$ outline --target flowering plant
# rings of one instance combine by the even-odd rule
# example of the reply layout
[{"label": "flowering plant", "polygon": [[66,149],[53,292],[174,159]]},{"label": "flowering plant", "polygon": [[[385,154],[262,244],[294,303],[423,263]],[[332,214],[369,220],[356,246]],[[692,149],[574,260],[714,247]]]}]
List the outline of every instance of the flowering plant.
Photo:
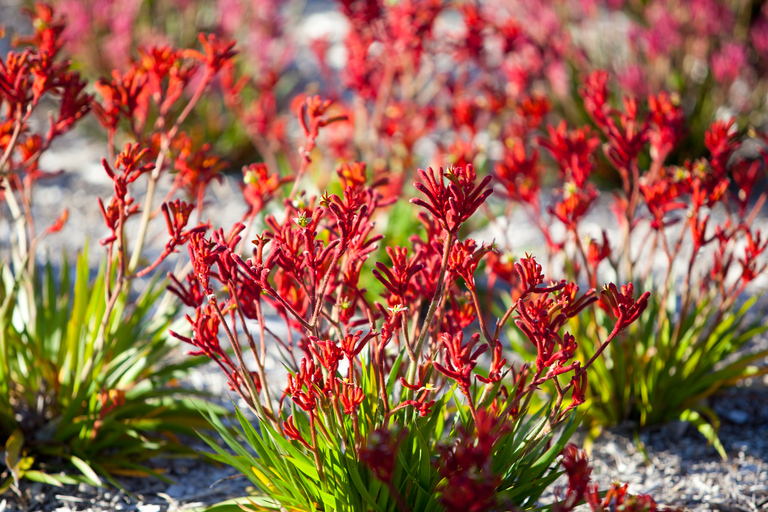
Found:
[{"label": "flowering plant", "polygon": [[[612,341],[644,312],[650,294],[634,296],[632,286],[608,287],[599,297],[593,288],[582,294],[573,282],[548,282],[535,258],[529,255],[514,264],[521,285],[515,302],[494,325],[487,325],[475,280],[476,269],[494,250],[461,235],[462,227],[491,195],[490,177],[480,179],[471,165],[419,172],[417,205],[424,236],[412,235],[408,247],[386,247],[390,262],[376,261],[373,274],[383,285],[382,301],[372,301],[360,284],[361,272],[383,237],[375,232],[374,219],[394,201],[383,193],[386,182],[370,183],[363,163],[338,168],[343,194],[308,197],[296,190],[297,179],[286,193],[281,212],[264,216],[265,230],[254,240],[250,258],[241,257],[243,223],[236,223],[229,232],[193,233],[188,247],[193,269],[171,289],[195,314],[187,317],[193,335],[173,334],[218,363],[234,392],[260,421],[257,429],[238,411],[242,437],[257,453],[252,455],[220,422],[211,418],[236,455],[229,454],[209,439],[218,459],[238,467],[267,497],[252,500],[254,505],[315,510],[408,509],[481,510],[510,505],[529,507],[558,475],[556,459],[576,426],[571,414],[583,401],[590,367]],[[579,343],[565,328],[566,322],[600,299],[615,316],[612,329],[588,359],[574,358]],[[534,364],[508,365],[499,336],[510,320],[536,346],[537,358]],[[311,97],[300,111],[308,148],[319,131],[335,119],[328,117],[328,103]],[[261,190],[260,199],[278,194],[279,177],[260,167],[258,172],[246,169],[249,184]],[[279,353],[288,373],[286,387],[274,390],[275,377],[266,372],[268,357]],[[531,409],[532,395],[547,382],[557,389],[542,407]],[[286,335],[278,336],[268,325],[269,312],[285,321]],[[219,343],[223,331],[233,355]],[[568,420],[567,432],[557,435],[558,427]]]},{"label": "flowering plant", "polygon": [[[751,365],[767,354],[746,352],[728,360],[752,338],[767,329],[758,323],[742,326],[756,297],[738,305],[739,298],[766,267],[760,260],[767,246],[753,223],[767,196],[756,184],[764,172],[766,154],[761,150],[753,157],[744,151],[733,120],[712,122],[704,137],[710,157],[671,166],[666,162],[685,135],[684,112],[665,93],[649,97],[646,105],[626,95],[621,109],[612,105],[607,72],[598,71],[587,76],[580,91],[586,109],[600,133],[586,127],[569,130],[564,122],[548,129],[548,137],[519,138],[495,172],[511,201],[508,214],[519,204],[541,229],[551,261],[565,261],[569,277],[596,286],[600,275],[632,280],[652,292],[646,310],[626,337],[609,346],[606,359],[596,362],[593,371],[601,376],[589,384],[592,425],[612,425],[629,418],[642,426],[681,418],[692,422],[726,455],[715,434],[716,416],[699,402],[724,385],[768,372],[768,368]],[[620,231],[609,234],[604,224],[590,225],[588,214],[597,202],[598,192],[589,179],[596,167],[597,151],[602,146],[603,155],[620,176],[622,185],[611,207]],[[538,176],[539,154],[524,147],[535,141],[553,156],[560,183],[550,207],[544,206]],[[585,309],[572,326],[582,336],[608,334],[612,324],[610,310],[603,305]],[[493,280],[511,284],[513,302],[517,285],[501,263],[489,269]],[[558,223],[563,229],[556,235]]]}]

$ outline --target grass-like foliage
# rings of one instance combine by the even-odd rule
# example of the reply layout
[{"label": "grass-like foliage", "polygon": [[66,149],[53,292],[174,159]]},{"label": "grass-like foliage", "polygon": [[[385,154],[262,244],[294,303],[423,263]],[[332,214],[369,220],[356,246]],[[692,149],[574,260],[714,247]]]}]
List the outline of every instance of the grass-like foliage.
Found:
[{"label": "grass-like foliage", "polygon": [[[681,324],[669,321],[674,312],[669,310],[662,321],[658,296],[652,296],[646,310],[635,325],[609,348],[605,358],[594,363],[594,375],[599,385],[590,386],[589,413],[593,425],[615,425],[629,419],[641,426],[656,425],[679,419],[693,423],[705,437],[712,442],[722,457],[726,457],[725,451],[716,434],[719,421],[716,414],[702,402],[723,387],[733,385],[746,378],[756,378],[768,372],[768,368],[755,364],[768,355],[768,350],[744,352],[745,345],[752,339],[765,333],[768,328],[760,318],[747,319],[758,297],[752,297],[733,310],[717,312],[712,297],[704,297]],[[590,317],[573,323],[580,326],[584,335],[596,325]],[[601,311],[597,311],[595,321],[606,330],[610,319]]]},{"label": "grass-like foliage", "polygon": [[[508,428],[495,434],[489,431],[478,432],[477,437],[462,430],[461,408],[446,424],[446,415],[441,414],[444,404],[436,404],[437,410],[426,417],[411,418],[405,430],[388,432],[360,432],[373,443],[362,462],[354,453],[321,438],[319,445],[325,471],[322,480],[312,458],[266,423],[255,426],[238,411],[240,427],[234,434],[211,415],[211,420],[231,450],[225,452],[211,437],[203,437],[216,452],[210,457],[239,469],[264,495],[245,497],[211,507],[208,512],[240,511],[242,506],[252,505],[257,510],[279,510],[284,507],[300,510],[370,510],[379,512],[403,510],[424,511],[444,511],[445,495],[469,505],[472,499],[480,499],[479,507],[488,507],[488,494],[495,494],[494,503],[525,509],[534,508],[537,500],[562,472],[556,462],[578,424],[574,415],[557,434],[547,430],[546,409],[539,410],[536,414],[520,415]],[[480,451],[487,442],[493,445],[492,453],[483,454],[487,458],[476,468],[477,474],[467,474],[474,484],[485,488],[485,495],[456,496],[469,489],[450,489],[445,469],[455,443],[477,442],[465,448],[469,452]],[[362,410],[372,410],[366,399],[361,406]],[[351,419],[344,428],[352,431]],[[368,395],[375,399],[375,388]],[[492,428],[490,423],[480,427]],[[368,464],[375,468],[372,474]]]},{"label": "grass-like foliage", "polygon": [[[175,436],[181,434],[194,435],[194,429],[208,426],[195,405],[194,393],[177,387],[189,367],[200,361],[192,359],[176,365],[165,364],[165,359],[175,343],[167,333],[177,308],[159,300],[165,288],[154,281],[137,297],[120,296],[111,314],[105,318],[104,268],[94,279],[90,279],[87,258],[83,253],[78,259],[72,284],[67,264],[56,271],[49,264],[35,274],[32,295],[19,283],[30,276],[17,276],[5,267],[0,288],[0,437],[6,440],[5,461],[11,474],[3,481],[3,492],[22,477],[59,486],[80,482],[98,485],[115,475],[140,476],[158,475],[146,461],[161,454],[195,455]],[[78,471],[59,472],[72,466]]]},{"label": "grass-like foliage", "polygon": [[[18,491],[21,477],[56,485],[81,482],[98,484],[117,475],[163,477],[146,462],[155,455],[192,454],[175,436],[208,425],[197,410],[200,400],[177,385],[186,370],[202,360],[196,357],[177,365],[166,365],[169,352],[177,343],[167,332],[178,308],[162,298],[166,284],[148,276],[187,241],[193,232],[206,230],[204,225],[189,230],[185,228],[194,207],[171,196],[185,184],[199,201],[198,216],[201,212],[205,186],[222,167],[218,160],[189,154],[196,152],[179,132],[179,124],[190,114],[196,97],[180,102],[181,92],[198,70],[203,74],[196,87],[198,99],[230,53],[231,46],[221,45],[215,37],[201,38],[204,52],[217,54],[215,60],[196,50],[156,54],[171,59],[174,65],[158,66],[149,58],[132,75],[136,88],[116,76],[116,84],[98,83],[95,88],[107,99],[100,105],[86,91],[86,83],[63,56],[64,18],[42,2],[29,12],[34,34],[13,39],[13,48],[0,62],[0,199],[10,230],[0,249],[2,277],[0,294],[0,434],[6,466],[1,489]],[[73,283],[64,257],[57,268],[37,264],[40,240],[62,230],[69,215],[65,209],[57,221],[40,231],[35,202],[35,183],[49,174],[38,164],[52,143],[91,112],[92,106],[107,129],[109,158],[101,161],[106,174],[113,183],[111,199],[98,201],[108,235],[100,241],[105,250],[100,272],[91,279],[85,249],[78,260]],[[151,151],[129,143],[116,155],[115,134],[125,113],[131,116],[131,135],[139,141],[154,141],[154,164],[143,161]],[[153,218],[162,219],[170,237],[154,261],[147,262],[144,253]],[[157,180],[169,174],[172,142],[178,181],[169,197],[158,206],[153,198]],[[132,189],[138,179],[147,179],[145,200],[135,200]],[[51,107],[47,125],[33,116],[44,102]],[[140,294],[133,285],[140,278],[151,279]],[[214,174],[200,179],[200,167],[187,165],[192,160]],[[135,240],[125,227],[136,218]]]}]

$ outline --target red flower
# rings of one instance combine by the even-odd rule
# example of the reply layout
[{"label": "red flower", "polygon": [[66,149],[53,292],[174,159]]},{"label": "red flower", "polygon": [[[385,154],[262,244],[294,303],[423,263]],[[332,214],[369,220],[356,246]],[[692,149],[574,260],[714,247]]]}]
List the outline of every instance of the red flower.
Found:
[{"label": "red flower", "polygon": [[[472,164],[465,168],[459,167],[450,169],[444,172],[440,167],[439,178],[431,168],[426,173],[422,168],[417,171],[423,182],[418,182],[413,185],[426,196],[429,202],[419,199],[411,199],[410,202],[428,210],[441,225],[445,229],[453,234],[457,233],[461,226],[493,192],[491,188],[486,189],[492,178],[487,176],[476,186],[477,177]],[[443,176],[448,180],[448,185],[442,180]]]},{"label": "red flower", "polygon": [[311,445],[304,439],[300,432],[295,425],[293,418],[293,415],[289,415],[286,421],[283,422],[283,431],[288,438],[291,439],[296,440],[303,444],[307,449],[312,449]]},{"label": "red flower", "polygon": [[377,279],[385,286],[386,290],[392,294],[388,301],[396,303],[405,304],[411,303],[415,299],[417,294],[412,280],[415,275],[424,268],[423,264],[417,263],[423,254],[419,251],[414,257],[408,260],[408,248],[396,246],[394,247],[385,247],[386,251],[392,261],[393,265],[391,270],[386,267],[382,262],[375,262],[375,268],[371,271]]},{"label": "red flower", "polygon": [[586,214],[596,198],[598,194],[594,187],[589,183],[584,189],[580,188],[574,183],[565,183],[563,194],[563,199],[555,204],[555,208],[550,208],[549,211],[571,230],[575,230],[578,224]]},{"label": "red flower", "polygon": [[340,399],[344,409],[344,414],[351,414],[356,411],[365,398],[365,394],[361,388],[351,385],[345,385],[343,387],[343,391],[340,395]]},{"label": "red flower", "polygon": [[565,497],[561,499],[554,509],[559,512],[566,512],[571,510],[582,502],[590,484],[592,468],[590,466],[585,452],[580,450],[574,445],[569,443],[563,450],[561,464],[565,472],[568,479],[568,485]]},{"label": "red flower", "polygon": [[503,184],[509,197],[515,200],[530,204],[535,206],[538,202],[538,197],[540,189],[540,173],[538,167],[538,152],[534,150],[528,159],[523,142],[518,139],[508,139],[503,161],[496,164],[495,170],[497,179]]},{"label": "red flower", "polygon": [[572,180],[578,188],[584,187],[591,173],[593,166],[593,153],[600,144],[599,138],[593,135],[588,127],[581,128],[568,131],[565,121],[561,121],[557,128],[548,127],[549,139],[539,138],[540,145],[548,149],[559,165],[562,175],[567,180]]},{"label": "red flower", "polygon": [[434,367],[444,375],[456,381],[464,394],[469,397],[470,393],[472,371],[476,365],[478,357],[489,349],[487,343],[472,351],[480,338],[480,334],[477,333],[472,336],[466,345],[463,344],[463,333],[459,331],[456,335],[452,336],[445,334],[440,335],[440,343],[444,349],[445,359],[445,366],[435,362]]},{"label": "red flower", "polygon": [[196,59],[205,64],[207,72],[212,74],[217,72],[229,62],[238,53],[233,49],[235,45],[235,41],[220,40],[215,34],[207,34],[199,33],[198,39],[203,47],[204,53],[194,50],[186,50],[185,55]]},{"label": "red flower", "polygon": [[650,292],[644,292],[636,301],[633,297],[634,289],[632,283],[622,285],[620,291],[614,283],[605,286],[602,292],[604,300],[618,320],[617,325],[617,330],[622,330],[639,318],[647,306],[648,299],[650,296]]}]

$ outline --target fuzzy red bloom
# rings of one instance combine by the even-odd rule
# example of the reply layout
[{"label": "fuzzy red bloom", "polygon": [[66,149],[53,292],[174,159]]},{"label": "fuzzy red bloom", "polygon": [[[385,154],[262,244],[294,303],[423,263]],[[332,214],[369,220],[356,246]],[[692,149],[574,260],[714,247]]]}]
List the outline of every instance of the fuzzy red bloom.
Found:
[{"label": "fuzzy red bloom", "polygon": [[668,213],[687,208],[687,203],[680,199],[684,192],[683,186],[673,175],[666,173],[665,175],[651,183],[647,183],[644,181],[639,184],[639,189],[644,198],[646,204],[653,217],[651,223],[651,227],[656,230],[660,230],[674,221],[664,220]]},{"label": "fuzzy red bloom", "polygon": [[206,70],[210,73],[216,73],[230,61],[238,53],[233,49],[236,41],[226,40],[222,40],[214,34],[207,34],[199,33],[198,39],[203,47],[204,53],[194,50],[186,50],[185,55],[196,59],[205,64]]},{"label": "fuzzy red bloom", "polygon": [[504,428],[496,428],[499,420],[484,410],[479,410],[477,416],[476,429],[467,429],[462,425],[459,430],[459,437],[453,446],[440,447],[441,457],[439,471],[446,481],[440,500],[446,511],[453,512],[480,512],[493,509],[497,501],[496,488],[501,481],[501,476],[495,473],[492,466],[493,456],[497,441],[507,432]]},{"label": "fuzzy red bloom", "polygon": [[533,293],[546,293],[559,290],[565,287],[566,283],[564,279],[558,283],[554,283],[547,287],[540,287],[539,285],[543,284],[545,277],[542,270],[542,267],[533,256],[526,253],[525,257],[521,259],[514,265],[521,282],[522,288],[524,291],[523,296]]},{"label": "fuzzy red bloom", "polygon": [[310,350],[317,360],[329,373],[331,377],[335,376],[340,361],[344,358],[344,354],[341,348],[333,340],[320,340],[314,336],[310,336]]},{"label": "fuzzy red bloom", "polygon": [[324,387],[323,382],[323,376],[321,368],[315,365],[314,361],[309,361],[305,358],[302,358],[299,372],[294,375],[290,373],[288,375],[288,384],[285,390],[285,395],[290,396],[295,403],[305,411],[309,413],[313,413],[317,405],[316,401],[320,396],[321,391]]},{"label": "fuzzy red bloom", "polygon": [[386,289],[392,295],[389,302],[407,304],[415,300],[417,294],[413,280],[414,276],[425,267],[419,261],[423,253],[419,252],[412,258],[408,260],[408,248],[395,246],[394,247],[386,247],[386,251],[392,261],[393,266],[391,270],[380,262],[375,262],[375,268],[371,271],[377,279],[384,285]]},{"label": "fuzzy red bloom", "polygon": [[760,229],[753,235],[751,231],[745,227],[744,229],[747,240],[747,244],[744,250],[744,256],[738,260],[742,267],[742,272],[741,281],[745,284],[753,280],[768,267],[768,264],[758,265],[757,259],[761,254],[765,252],[768,247],[768,240],[762,241]]},{"label": "fuzzy red bloom", "polygon": [[344,385],[342,393],[340,394],[340,398],[345,414],[351,414],[356,411],[365,398],[365,394],[361,388],[351,385]]},{"label": "fuzzy red bloom", "polygon": [[[418,182],[413,185],[426,196],[429,202],[419,199],[411,199],[410,202],[424,208],[431,213],[444,229],[453,234],[457,233],[462,224],[467,220],[492,193],[492,188],[486,188],[492,178],[488,175],[476,186],[477,176],[471,164],[464,168],[458,167],[444,171],[441,167],[438,176],[430,167],[427,173],[422,168],[417,171],[423,182]],[[447,178],[448,184],[444,182],[443,177]]]},{"label": "fuzzy red bloom", "polygon": [[[558,496],[560,500],[554,508],[557,512],[566,512],[571,510],[581,503],[588,490],[591,478],[592,469],[587,458],[586,452],[580,450],[574,445],[569,443],[563,450],[561,464],[565,472],[568,479],[568,483],[566,493],[564,497]],[[557,489],[556,494],[560,494],[561,490]]]},{"label": "fuzzy red bloom", "polygon": [[502,377],[502,371],[506,363],[506,358],[503,358],[503,352],[502,345],[497,339],[492,344],[493,353],[489,373],[487,378],[477,375],[477,379],[482,382],[487,384],[490,383],[494,383],[500,381]]},{"label": "fuzzy red bloom", "polygon": [[605,286],[602,292],[604,300],[618,320],[617,325],[617,330],[622,330],[639,318],[647,306],[648,299],[650,296],[650,292],[644,292],[636,301],[633,297],[634,291],[633,283],[623,284],[619,290],[614,283]]},{"label": "fuzzy red bloom", "polygon": [[471,239],[464,240],[466,241],[456,243],[451,249],[448,262],[448,270],[451,274],[462,278],[470,290],[474,290],[475,286],[474,274],[482,258],[487,254],[493,250],[491,246],[483,246],[477,249],[475,240]]},{"label": "fuzzy red bloom", "polygon": [[549,211],[571,230],[575,230],[579,222],[582,220],[597,197],[597,192],[590,182],[584,189],[580,188],[574,183],[565,183],[562,200],[557,202],[554,208],[550,208]]},{"label": "fuzzy red bloom", "polygon": [[540,189],[540,173],[538,167],[538,151],[532,151],[531,156],[527,158],[525,147],[522,141],[518,139],[509,139],[507,143],[503,161],[496,164],[495,171],[497,178],[505,188],[508,196],[512,199],[533,205],[537,205]]},{"label": "fuzzy red bloom", "polygon": [[548,127],[549,139],[539,138],[539,144],[549,150],[559,165],[562,176],[574,182],[578,188],[584,187],[593,169],[593,153],[600,144],[599,137],[593,136],[589,127],[580,128],[568,131],[565,121],[561,121],[557,128]]},{"label": "fuzzy red bloom", "polygon": [[169,291],[175,295],[187,306],[196,308],[202,305],[206,299],[205,295],[199,281],[194,272],[189,272],[185,278],[187,285],[185,286],[173,273],[169,272],[168,277],[173,282],[166,287]]},{"label": "fuzzy red bloom", "polygon": [[666,92],[662,91],[656,96],[651,95],[648,99],[648,104],[650,112],[650,123],[651,129],[649,135],[651,146],[651,157],[662,161],[669,152],[676,147],[685,134],[685,118],[682,107],[672,102],[674,101]]},{"label": "fuzzy red bloom", "polygon": [[739,146],[736,139],[737,131],[734,126],[735,118],[731,118],[729,121],[720,120],[713,122],[705,133],[704,142],[711,155],[710,162],[713,168],[718,173],[722,175],[726,174],[726,165],[731,155]]},{"label": "fuzzy red bloom", "polygon": [[45,232],[49,234],[59,232],[64,226],[67,221],[69,214],[69,210],[65,208],[59,218],[51,225],[47,228]]},{"label": "fuzzy red bloom", "polygon": [[609,257],[611,253],[611,248],[605,229],[602,232],[602,243],[601,243],[594,239],[590,239],[587,249],[587,257],[588,263],[595,272],[600,262]]},{"label": "fuzzy red bloom", "polygon": [[481,336],[477,333],[471,336],[466,345],[463,344],[463,333],[459,332],[453,336],[446,334],[441,335],[440,340],[445,356],[445,366],[435,362],[434,367],[445,376],[456,381],[464,394],[470,397],[470,392],[472,372],[477,363],[477,359],[480,355],[488,350],[489,346],[486,344],[474,349]]},{"label": "fuzzy red bloom", "polygon": [[311,446],[303,437],[300,432],[295,425],[293,418],[293,415],[289,415],[286,421],[283,422],[283,431],[286,436],[290,439],[296,440],[303,444],[306,448],[311,450]]},{"label": "fuzzy red bloom", "polygon": [[586,500],[592,512],[610,512],[614,511],[631,512],[656,512],[662,510],[666,512],[678,512],[682,509],[674,509],[663,507],[659,507],[651,496],[647,495],[631,495],[627,493],[628,484],[614,483],[602,497],[596,485],[590,485],[586,496]]},{"label": "fuzzy red bloom", "polygon": [[398,455],[400,446],[407,436],[408,430],[404,428],[398,432],[394,432],[381,427],[372,432],[369,436],[367,445],[360,449],[360,458],[371,470],[377,478],[383,482],[391,482],[395,468],[395,460]]}]

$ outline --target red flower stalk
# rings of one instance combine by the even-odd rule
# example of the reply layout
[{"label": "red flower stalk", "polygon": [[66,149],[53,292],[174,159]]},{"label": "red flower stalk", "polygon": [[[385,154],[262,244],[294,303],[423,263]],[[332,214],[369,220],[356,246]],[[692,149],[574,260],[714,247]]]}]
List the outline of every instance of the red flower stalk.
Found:
[{"label": "red flower stalk", "polygon": [[347,335],[341,340],[340,348],[346,358],[351,361],[358,356],[368,342],[375,334],[372,332],[364,337],[362,335],[364,331],[360,330],[352,335]]},{"label": "red flower stalk", "polygon": [[167,286],[167,290],[177,296],[186,306],[196,308],[202,305],[206,300],[206,296],[203,292],[201,285],[194,272],[189,272],[185,278],[187,286],[180,282],[178,278],[173,273],[169,272],[168,276],[172,283]]},{"label": "red flower stalk", "polygon": [[575,231],[579,222],[586,214],[597,197],[597,192],[590,182],[584,189],[580,188],[574,183],[569,182],[565,184],[562,201],[557,202],[554,208],[548,210],[563,223],[570,231]]},{"label": "red flower stalk", "polygon": [[660,510],[664,510],[668,512],[677,512],[681,509],[672,509],[659,507],[651,496],[647,495],[638,495],[636,496],[627,494],[628,483],[623,485],[615,482],[602,498],[596,484],[590,486],[586,496],[586,500],[592,512],[610,512],[619,510],[623,512],[656,512]]},{"label": "red flower stalk", "polygon": [[595,70],[587,76],[579,92],[583,100],[585,109],[590,116],[600,128],[608,126],[608,118],[612,109],[608,103],[609,93],[607,84],[609,77],[608,71],[603,70]]},{"label": "red flower stalk", "polygon": [[50,59],[54,59],[64,45],[64,38],[62,37],[67,25],[64,17],[56,14],[51,5],[41,2],[36,2],[33,10],[23,8],[23,12],[31,19],[34,30],[34,35],[27,37],[18,37],[15,41],[15,45],[27,45],[32,46],[38,50],[41,54],[45,54]]},{"label": "red flower stalk", "polygon": [[[602,232],[602,244],[595,239],[591,239],[587,248],[587,261],[593,271],[593,275],[596,274],[597,268],[602,261],[610,256],[611,252],[610,244],[605,229]],[[589,284],[595,286],[594,282]]]},{"label": "red flower stalk", "polygon": [[430,383],[429,385],[428,378],[432,365],[432,361],[427,361],[427,362],[419,365],[417,371],[417,382],[414,384],[410,384],[404,377],[400,377],[400,382],[404,387],[413,391],[419,391],[425,389],[433,389]]},{"label": "red flower stalk", "polygon": [[492,467],[493,455],[498,439],[507,433],[504,428],[496,428],[499,420],[483,409],[477,412],[476,428],[470,430],[461,425],[459,437],[454,445],[449,447],[440,447],[441,455],[439,471],[446,481],[440,500],[446,511],[453,512],[480,512],[493,509],[497,503],[496,488],[501,481],[501,476],[495,473]]},{"label": "red flower stalk", "polygon": [[207,73],[214,74],[224,67],[238,52],[233,49],[235,45],[235,41],[221,40],[214,34],[207,34],[199,33],[198,39],[203,47],[204,53],[194,50],[185,50],[184,55],[196,59],[205,64]]},{"label": "red flower stalk", "polygon": [[196,232],[191,235],[188,246],[189,255],[192,262],[195,275],[207,296],[213,293],[210,283],[211,268],[218,260],[217,255],[224,250],[224,248],[205,238],[203,233]]},{"label": "red flower stalk", "polygon": [[112,80],[108,81],[104,79],[97,80],[94,84],[95,91],[103,98],[101,103],[93,102],[94,113],[101,124],[110,132],[110,136],[114,136],[121,120],[127,118],[134,136],[138,136],[142,131],[147,118],[149,106],[149,98],[144,89],[148,76],[142,73],[134,66],[122,75],[116,69],[112,73]]},{"label": "red flower stalk", "polygon": [[62,213],[53,224],[48,227],[45,231],[48,234],[59,232],[64,226],[67,221],[69,214],[68,208],[65,208]]},{"label": "red flower stalk", "polygon": [[476,241],[472,239],[468,239],[463,242],[456,243],[451,249],[448,264],[448,270],[451,274],[462,278],[470,290],[474,291],[475,287],[475,283],[474,274],[481,259],[494,249],[490,246],[483,246],[476,250]]},{"label": "red flower stalk", "polygon": [[754,236],[750,230],[745,227],[744,229],[747,240],[747,244],[744,250],[744,256],[738,260],[742,267],[742,273],[741,280],[744,285],[753,280],[768,267],[768,263],[758,267],[757,259],[768,247],[768,239],[763,243],[761,239],[761,235],[760,230],[757,230]]},{"label": "red flower stalk", "polygon": [[319,96],[309,97],[299,106],[298,113],[299,120],[307,140],[306,146],[302,149],[303,165],[311,163],[310,154],[315,144],[315,139],[318,137],[320,128],[337,121],[347,120],[349,118],[345,115],[338,115],[331,118],[324,116],[332,104],[332,100],[327,100],[323,101]]},{"label": "red flower stalk", "polygon": [[405,406],[412,406],[418,412],[420,417],[425,417],[430,414],[435,403],[435,400],[428,400],[429,394],[432,390],[427,387],[421,390],[417,395],[415,400],[406,400],[397,406],[393,411]]},{"label": "red flower stalk", "polygon": [[445,302],[443,309],[442,322],[440,325],[440,331],[453,335],[464,330],[472,324],[478,318],[472,294],[468,292],[462,295],[453,290],[449,290],[449,294]]},{"label": "red flower stalk", "polygon": [[68,72],[60,75],[54,82],[54,89],[60,97],[60,101],[59,110],[56,117],[52,122],[46,135],[46,140],[48,144],[55,138],[69,131],[75,123],[84,117],[90,110],[93,97],[83,91],[88,83],[80,79],[79,73],[73,72]]},{"label": "red flower stalk", "polygon": [[292,177],[281,178],[277,173],[268,174],[268,169],[265,163],[256,163],[243,167],[243,183],[240,184],[244,197],[249,208],[244,217],[248,217],[259,213],[271,199],[280,186],[292,180]]},{"label": "red flower stalk", "polygon": [[648,96],[648,104],[650,112],[649,118],[651,127],[649,135],[651,146],[651,158],[662,163],[671,150],[675,148],[685,134],[685,116],[682,108],[673,103],[673,99],[664,91],[655,96]]},{"label": "red flower stalk", "polygon": [[599,138],[593,135],[588,127],[568,131],[565,121],[561,121],[557,128],[548,127],[549,139],[538,138],[540,145],[548,149],[559,165],[562,175],[566,180],[573,181],[579,189],[584,187],[591,173],[593,167],[592,156],[595,150],[600,144]]},{"label": "red flower stalk", "polygon": [[704,142],[711,155],[710,162],[717,174],[722,176],[726,174],[726,165],[732,153],[740,146],[736,139],[737,135],[737,131],[734,126],[735,118],[731,118],[729,121],[719,120],[712,123],[706,132],[704,138]]},{"label": "red flower stalk", "polygon": [[373,275],[380,281],[391,295],[388,302],[407,304],[413,302],[417,295],[414,284],[412,280],[415,275],[424,268],[424,264],[418,263],[423,253],[421,251],[408,261],[408,248],[396,246],[394,247],[386,247],[385,249],[393,263],[392,270],[388,269],[382,262],[376,262],[375,267],[372,271]]},{"label": "red flower stalk", "polygon": [[614,283],[605,286],[602,292],[605,301],[618,320],[614,330],[618,332],[624,329],[640,317],[647,306],[648,299],[650,296],[650,292],[644,292],[636,301],[633,297],[634,289],[632,283],[622,285],[620,291]]},{"label": "red flower stalk", "polygon": [[344,384],[342,393],[340,394],[340,398],[343,408],[345,414],[352,414],[357,410],[365,398],[365,395],[362,389],[353,385]]},{"label": "red flower stalk", "polygon": [[533,256],[526,253],[525,257],[521,259],[514,265],[517,273],[520,279],[524,297],[532,293],[547,293],[559,290],[566,286],[566,281],[562,280],[558,283],[553,283],[547,287],[539,287],[544,281],[545,277],[542,270],[542,267]]},{"label": "red flower stalk", "polygon": [[[426,173],[422,168],[417,171],[422,180],[413,185],[426,196],[429,202],[416,198],[409,201],[424,208],[431,213],[444,229],[455,235],[461,226],[493,192],[491,188],[485,188],[490,182],[492,178],[488,175],[476,186],[477,176],[471,164],[464,168],[457,167],[444,172],[440,167],[439,176],[430,168]],[[443,181],[443,177],[447,178],[448,184]]]},{"label": "red flower stalk", "polygon": [[[559,496],[560,502],[556,504],[554,509],[558,512],[566,512],[571,510],[581,503],[588,490],[591,478],[592,469],[587,458],[586,452],[580,450],[574,445],[569,443],[563,450],[561,464],[565,472],[568,479],[567,491],[564,498]],[[560,494],[561,490],[557,489],[556,495]]]},{"label": "red flower stalk", "polygon": [[231,360],[224,349],[220,345],[218,335],[219,331],[220,319],[218,315],[210,304],[197,307],[195,321],[188,315],[184,316],[192,326],[193,332],[192,338],[180,335],[170,330],[170,334],[178,339],[194,346],[199,349],[186,354],[194,356],[204,355],[215,361],[222,369],[226,374],[230,376],[237,371],[237,367]]},{"label": "red flower stalk", "polygon": [[674,211],[686,208],[687,204],[685,201],[679,200],[684,192],[683,185],[673,176],[667,173],[665,175],[657,179],[651,183],[645,183],[643,180],[639,185],[639,189],[653,218],[651,222],[651,229],[660,230],[674,222],[664,220],[667,214]]},{"label": "red flower stalk", "polygon": [[288,384],[285,390],[285,394],[291,397],[293,401],[306,412],[313,414],[317,405],[316,401],[324,387],[321,367],[317,367],[313,361],[308,362],[306,358],[302,358],[299,372],[295,375],[288,373]]},{"label": "red flower stalk", "polygon": [[477,379],[482,382],[487,384],[490,383],[494,383],[500,381],[502,377],[501,373],[506,363],[506,358],[502,357],[503,353],[502,346],[499,340],[494,340],[492,344],[493,350],[492,358],[489,373],[487,378],[479,375],[477,375]]},{"label": "red flower stalk", "polygon": [[362,221],[368,219],[368,205],[362,204],[360,195],[355,193],[351,187],[344,189],[343,200],[336,195],[324,195],[320,204],[327,208],[336,219],[336,230],[338,231],[339,241],[338,250],[343,253],[351,237],[359,231]]},{"label": "red flower stalk", "polygon": [[452,336],[445,334],[440,335],[440,343],[444,349],[445,357],[445,366],[435,362],[434,367],[444,375],[449,378],[455,380],[464,394],[471,399],[470,391],[472,372],[477,363],[477,358],[490,348],[486,343],[473,351],[474,348],[480,338],[480,333],[473,334],[467,344],[463,345],[463,333],[459,331],[456,335]]},{"label": "red flower stalk", "polygon": [[400,446],[407,436],[408,430],[404,428],[398,432],[394,432],[381,427],[371,432],[368,438],[368,444],[360,449],[359,454],[361,459],[371,470],[377,478],[383,482],[387,483],[391,482],[395,467],[395,460],[398,455]]},{"label": "red flower stalk", "polygon": [[573,385],[572,398],[572,403],[564,410],[566,412],[586,402],[586,393],[588,382],[588,371],[577,372],[572,378],[571,381]]},{"label": "red flower stalk", "polygon": [[316,359],[329,373],[332,379],[336,374],[340,361],[344,358],[344,354],[341,348],[333,340],[320,340],[313,336],[309,337],[311,343],[309,349]]},{"label": "red flower stalk", "polygon": [[341,182],[343,188],[351,187],[356,192],[361,190],[365,185],[367,180],[366,165],[365,163],[358,162],[348,163],[344,162],[335,170]]},{"label": "red flower stalk", "polygon": [[222,181],[221,171],[225,169],[228,164],[212,152],[212,146],[208,143],[198,146],[193,142],[192,138],[182,132],[174,141],[173,146],[177,153],[174,163],[177,174],[173,184],[174,188],[185,188],[190,197],[197,201],[198,209],[202,208],[203,195],[206,188],[213,180]]},{"label": "red flower stalk", "polygon": [[303,444],[307,449],[312,450],[311,445],[305,440],[296,426],[293,419],[293,415],[289,415],[286,421],[284,421],[282,425],[284,434],[290,439],[296,440]]},{"label": "red flower stalk", "polygon": [[[738,187],[738,192],[735,199],[739,207],[739,216],[744,217],[748,206],[752,197],[752,193],[759,180],[764,176],[764,163],[756,160],[751,161],[740,159],[733,164],[731,169],[733,180]],[[768,156],[764,155],[764,159],[768,160]],[[724,178],[723,182],[728,182]]]},{"label": "red flower stalk", "polygon": [[537,207],[540,189],[540,173],[538,167],[538,152],[534,150],[529,159],[526,155],[525,147],[521,139],[508,139],[503,161],[496,164],[495,171],[497,179],[501,182],[510,198]]},{"label": "red flower stalk", "polygon": [[169,253],[174,251],[177,246],[186,244],[192,234],[197,232],[202,233],[208,229],[209,225],[199,225],[189,230],[185,229],[189,219],[190,214],[194,210],[195,206],[177,199],[172,202],[165,203],[161,206],[171,240],[166,243],[166,252]]}]

